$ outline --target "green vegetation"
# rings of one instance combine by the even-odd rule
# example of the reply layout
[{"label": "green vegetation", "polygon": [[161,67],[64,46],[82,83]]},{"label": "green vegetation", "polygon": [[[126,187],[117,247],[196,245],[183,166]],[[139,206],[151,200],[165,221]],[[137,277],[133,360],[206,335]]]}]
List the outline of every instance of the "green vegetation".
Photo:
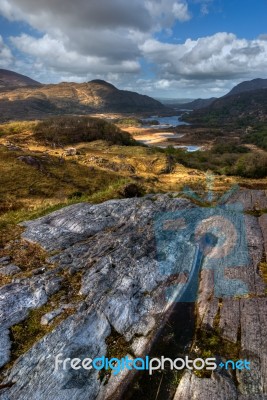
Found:
[{"label": "green vegetation", "polygon": [[253,178],[255,179],[267,177],[267,154],[261,154],[251,153],[249,149],[243,146],[228,143],[230,144],[216,144],[212,149],[204,151],[198,151],[191,153],[189,153],[182,149],[176,149],[171,146],[166,149],[158,149],[154,151],[165,152],[169,157],[171,164],[180,163],[187,167],[198,169],[204,171],[210,170],[221,175],[235,175],[246,178]]},{"label": "green vegetation", "polygon": [[136,126],[134,127],[140,126],[142,125],[142,121],[140,119],[131,117],[127,117],[129,118],[121,118],[114,121],[115,123],[121,127],[127,127]]},{"label": "green vegetation", "polygon": [[29,131],[31,129],[36,125],[36,122],[29,122],[21,121],[19,122],[13,122],[6,124],[1,124],[0,127],[0,136],[7,135],[22,134]]},{"label": "green vegetation", "polygon": [[155,119],[156,120],[143,120],[142,123],[144,125],[159,125],[160,123],[159,121]]},{"label": "green vegetation", "polygon": [[[121,359],[127,355],[131,354],[132,352],[130,345],[125,339],[123,335],[119,334],[112,326],[111,328],[111,332],[110,334],[105,340],[107,347],[106,357],[111,360],[113,358]],[[112,371],[110,368],[107,370],[102,369],[99,373],[99,377],[102,382],[103,380],[106,385],[112,373]]]},{"label": "green vegetation", "polygon": [[206,126],[231,126],[237,128],[245,128],[249,126],[256,126],[259,122],[266,122],[267,101],[266,88],[261,90],[256,90],[252,92],[245,92],[235,95],[223,97],[217,100],[210,106],[204,109],[196,110],[188,115],[185,116],[186,121],[199,124],[202,124]]},{"label": "green vegetation", "polygon": [[[227,340],[222,339],[219,329],[206,330],[200,329],[196,332],[195,342],[194,344],[198,350],[195,356],[203,358],[215,357],[216,355],[222,357],[236,361],[239,359],[240,347],[240,342],[234,343]],[[194,372],[198,377],[203,378],[207,378],[211,376],[211,371],[201,370],[194,370]]]},{"label": "green vegetation", "polygon": [[123,177],[119,174],[114,173],[95,168],[91,169],[75,160],[63,159],[51,155],[43,157],[41,154],[30,152],[26,155],[33,157],[36,162],[36,166],[25,163],[20,160],[11,152],[0,146],[0,167],[1,171],[0,180],[0,196],[2,200],[0,206],[0,225],[4,220],[17,223],[23,218],[42,213],[43,209],[52,207],[56,204],[70,204],[87,199],[104,200],[111,195],[118,191],[120,187],[130,181],[127,177]]},{"label": "green vegetation", "polygon": [[[235,361],[239,360],[241,348],[240,337],[240,327],[237,336],[237,342],[235,343],[228,340],[222,338],[222,331],[219,325],[220,321],[221,309],[223,302],[220,298],[218,304],[218,309],[213,321],[213,328],[209,327],[204,327],[202,326],[198,316],[197,328],[195,333],[193,350],[192,355],[193,358],[199,357],[204,358],[213,357],[217,356],[222,357]],[[211,376],[211,371],[201,370],[194,370],[194,372],[198,377],[203,378]]]},{"label": "green vegetation", "polygon": [[264,125],[260,127],[255,129],[255,131],[250,133],[245,136],[244,141],[246,143],[250,143],[255,145],[262,149],[267,151],[267,126],[264,126]]},{"label": "green vegetation", "polygon": [[226,143],[218,143],[214,145],[212,149],[212,153],[217,154],[233,154],[248,153],[249,151],[249,149],[243,146],[237,145],[238,144]]},{"label": "green vegetation", "polygon": [[267,286],[267,262],[261,262],[259,266],[259,269],[263,278],[263,279]]},{"label": "green vegetation", "polygon": [[233,172],[236,176],[237,175],[247,178],[263,178],[267,176],[267,154],[257,154],[253,153],[255,154],[246,154],[248,155],[242,157],[237,160],[232,169],[230,167],[229,172]]},{"label": "green vegetation", "polygon": [[113,124],[101,119],[86,117],[65,116],[63,117],[55,117],[40,122],[34,127],[33,131],[36,139],[47,144],[57,146],[61,146],[79,143],[82,142],[89,142],[101,139],[113,144],[128,145],[133,145],[136,143],[128,133],[121,130]]}]

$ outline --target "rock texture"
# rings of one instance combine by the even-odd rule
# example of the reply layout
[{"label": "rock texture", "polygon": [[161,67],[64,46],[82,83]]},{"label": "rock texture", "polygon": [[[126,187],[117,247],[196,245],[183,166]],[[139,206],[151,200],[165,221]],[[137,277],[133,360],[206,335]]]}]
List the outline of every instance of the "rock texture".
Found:
[{"label": "rock texture", "polygon": [[[215,372],[210,379],[201,379],[192,374],[185,373],[179,385],[174,400],[201,399],[215,399],[220,398],[226,400],[236,399],[240,400],[251,399],[259,400],[267,398],[266,374],[267,350],[267,337],[266,333],[267,309],[266,284],[259,272],[258,266],[262,260],[266,260],[267,251],[266,240],[267,226],[266,213],[259,218],[248,214],[245,217],[247,243],[249,252],[248,264],[243,268],[231,268],[225,269],[226,276],[232,279],[237,277],[248,284],[250,289],[248,295],[241,298],[227,298],[219,299],[215,297],[212,289],[214,286],[213,281],[214,277],[212,272],[204,268],[201,272],[200,291],[197,302],[198,317],[203,329],[213,329],[218,325],[222,337],[240,347],[239,355],[240,359],[248,359],[251,363],[251,370],[236,371],[237,388],[233,386],[233,382],[229,382],[229,376],[220,375]],[[239,203],[243,204],[244,212],[248,211],[253,214],[253,210],[267,210],[267,200],[266,191],[240,191],[229,200],[230,204]]]},{"label": "rock texture", "polygon": [[[150,195],[145,197],[111,201],[98,205],[83,203],[70,206],[33,221],[25,222],[24,239],[38,243],[49,253],[48,260],[51,266],[38,275],[33,271],[31,276],[18,278],[12,283],[0,288],[0,344],[1,366],[5,365],[10,357],[11,339],[8,332],[12,326],[27,319],[29,311],[45,304],[51,304],[52,310],[43,314],[43,322],[50,324],[66,303],[63,297],[60,305],[49,303],[51,296],[64,286],[64,277],[68,276],[69,281],[79,278],[79,291],[72,314],[59,321],[54,328],[17,359],[13,366],[3,372],[5,377],[2,384],[14,383],[11,387],[0,390],[0,400],[21,400],[114,399],[123,398],[123,389],[132,376],[126,371],[118,375],[102,376],[95,370],[74,370],[70,368],[55,370],[55,355],[62,354],[62,358],[116,356],[116,350],[109,344],[119,337],[124,344],[123,354],[130,357],[148,355],[150,346],[172,305],[165,288],[175,287],[177,298],[183,293],[184,269],[178,269],[168,273],[162,269],[162,257],[157,240],[157,222],[163,217],[166,230],[184,229],[183,219],[170,220],[178,213],[196,212],[197,206],[185,199],[175,198],[171,195]],[[223,337],[235,343],[240,342],[240,358],[248,358],[252,365],[251,371],[240,371],[235,380],[217,371],[209,378],[202,379],[185,372],[177,390],[175,400],[202,399],[264,399],[267,393],[266,374],[267,349],[266,336],[267,329],[265,285],[259,272],[258,265],[267,249],[263,245],[267,230],[265,219],[246,214],[245,226],[249,252],[251,256],[247,265],[243,268],[236,265],[224,269],[225,279],[240,279],[249,289],[249,294],[234,299],[226,297],[218,300],[214,293],[214,272],[208,265],[203,267],[197,302],[198,316],[205,329],[212,328],[215,323],[221,327]],[[267,205],[266,193],[261,191],[246,191],[236,194],[231,203],[242,202],[246,210]],[[175,252],[174,243],[166,244]],[[185,244],[185,249],[192,249],[192,244]]]}]

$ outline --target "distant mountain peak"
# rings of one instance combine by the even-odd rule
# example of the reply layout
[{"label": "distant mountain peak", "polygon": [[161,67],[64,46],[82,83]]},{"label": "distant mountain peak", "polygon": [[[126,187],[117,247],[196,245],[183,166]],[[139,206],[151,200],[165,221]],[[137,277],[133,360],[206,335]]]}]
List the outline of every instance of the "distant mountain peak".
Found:
[{"label": "distant mountain peak", "polygon": [[3,89],[10,89],[22,87],[32,86],[36,87],[41,85],[40,83],[28,77],[10,70],[2,69],[0,69],[0,90]]},{"label": "distant mountain peak", "polygon": [[[2,121],[6,121],[14,119],[36,119],[50,115],[79,114],[89,114],[98,112],[113,113],[124,113],[145,112],[154,113],[160,111],[167,111],[166,107],[155,99],[133,92],[118,89],[111,84],[103,80],[96,79],[86,83],[65,82],[65,83],[42,85],[26,77],[8,71],[4,74],[3,85],[0,77],[0,117]],[[14,80],[13,85],[10,85],[9,75]]]},{"label": "distant mountain peak", "polygon": [[115,86],[108,82],[104,80],[99,79],[95,79],[88,82],[91,84],[96,84],[109,87],[111,88],[118,89]]},{"label": "distant mountain peak", "polygon": [[262,89],[266,89],[267,87],[267,79],[260,78],[256,78],[249,81],[245,81],[240,83],[233,88],[230,92],[225,95],[225,96],[229,96],[238,94],[246,92],[251,91]]}]

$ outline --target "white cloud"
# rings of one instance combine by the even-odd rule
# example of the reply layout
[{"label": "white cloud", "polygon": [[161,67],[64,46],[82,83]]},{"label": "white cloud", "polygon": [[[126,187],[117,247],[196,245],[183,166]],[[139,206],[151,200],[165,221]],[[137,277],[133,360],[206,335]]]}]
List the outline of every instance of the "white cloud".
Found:
[{"label": "white cloud", "polygon": [[11,51],[4,42],[4,41],[1,35],[0,36],[0,66],[1,68],[5,68],[9,67],[13,60],[13,57]]},{"label": "white cloud", "polygon": [[112,63],[113,61],[104,57],[84,55],[80,54],[73,50],[67,50],[62,41],[53,38],[46,34],[41,38],[37,39],[29,35],[23,34],[20,37],[11,37],[11,42],[19,49],[23,52],[31,56],[34,56],[39,68],[43,68],[45,67],[62,73],[64,72],[68,72],[72,75],[73,73],[85,75],[90,74],[88,73],[94,74],[115,72],[120,73],[135,73],[139,71],[140,67],[138,62],[133,60],[123,60]]},{"label": "white cloud", "polygon": [[238,39],[234,34],[221,32],[214,35],[193,40],[189,39],[183,44],[168,44],[160,42],[154,39],[150,39],[140,46],[144,56],[157,65],[159,69],[160,76],[165,79],[179,79],[183,78],[188,79],[231,79],[244,76],[254,76],[258,74],[262,74],[266,71],[267,55],[267,42],[263,40],[259,39],[254,40]]},{"label": "white cloud", "polygon": [[[175,40],[174,34],[179,36],[179,31],[172,31],[175,22],[185,23],[192,17],[189,7],[191,3],[198,3],[200,12],[205,15],[213,9],[213,0],[102,0],[64,0],[0,0],[0,14],[12,21],[24,21],[39,32],[38,38],[32,35],[28,28],[26,33],[10,38],[11,43],[19,52],[20,56],[15,63],[10,50],[0,36],[0,65],[4,67],[14,66],[17,71],[27,74],[40,81],[84,81],[98,77],[109,80],[119,86],[150,93],[177,91],[182,90],[184,94],[191,97],[193,92],[202,90],[202,95],[206,95],[210,91],[221,93],[235,83],[250,77],[265,77],[267,58],[267,44],[266,33],[254,40],[238,39],[234,34],[222,32],[195,40],[189,39],[182,43],[165,43],[155,39],[156,33],[163,31],[165,36],[169,34],[168,40]],[[146,73],[150,76],[149,67],[156,78],[141,79]],[[148,66],[142,70],[141,58]]]},{"label": "white cloud", "polygon": [[178,4],[177,2],[173,4],[173,13],[175,17],[178,21],[183,22],[187,21],[191,19],[191,16],[189,12],[187,3],[183,3],[179,2]]},{"label": "white cloud", "polygon": [[210,13],[209,12],[208,5],[205,3],[204,2],[201,6],[201,13],[202,15],[206,15]]},{"label": "white cloud", "polygon": [[44,35],[38,38],[25,34],[12,38],[13,45],[24,54],[32,57],[31,62],[43,69],[47,69],[48,75],[53,71],[58,76],[64,76],[68,77],[80,75],[87,76],[91,74],[130,73],[135,74],[140,71],[139,59],[141,55],[139,45],[152,36],[155,31],[163,29],[170,30],[175,20],[184,21],[190,19],[186,0],[133,0],[129,1],[122,0],[75,0],[11,0],[0,0],[0,14],[12,21],[24,21]]}]

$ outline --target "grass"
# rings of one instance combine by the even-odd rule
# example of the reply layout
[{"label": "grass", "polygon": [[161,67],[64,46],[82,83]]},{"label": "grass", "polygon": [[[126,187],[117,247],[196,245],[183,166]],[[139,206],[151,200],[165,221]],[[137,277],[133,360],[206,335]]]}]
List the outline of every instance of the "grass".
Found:
[{"label": "grass", "polygon": [[[198,346],[197,357],[203,358],[203,359],[211,357],[213,358],[217,355],[221,357],[225,357],[227,359],[231,359],[235,361],[239,359],[240,347],[240,342],[234,343],[229,341],[221,338],[220,329],[214,329],[206,330],[202,328],[197,330],[195,337],[194,346]],[[209,378],[211,375],[211,371],[207,371],[205,369],[201,370],[194,370],[195,375],[201,378]]]},{"label": "grass", "polygon": [[27,133],[32,130],[35,126],[37,122],[30,122],[21,121],[17,122],[11,122],[7,124],[0,124],[0,136],[9,135],[22,134]]},{"label": "grass", "polygon": [[259,266],[259,269],[263,279],[267,286],[267,262],[261,262]]},{"label": "grass", "polygon": [[[131,350],[130,345],[124,338],[121,334],[119,334],[111,325],[111,332],[109,336],[105,340],[107,347],[106,357],[109,359],[116,358],[120,360],[128,354],[131,354]],[[107,384],[108,381],[112,372],[112,369],[105,370],[103,368],[99,373],[99,377],[102,382],[104,379],[104,384]]]},{"label": "grass", "polygon": [[[236,361],[239,359],[241,344],[239,339],[234,343],[222,338],[221,332],[221,328],[219,327],[222,302],[222,299],[219,299],[218,310],[214,318],[213,323],[213,328],[205,328],[201,326],[200,321],[197,322],[197,328],[195,334],[194,343],[192,347],[198,350],[193,350],[192,358],[200,357],[204,359],[209,357],[213,358],[216,356],[222,357]],[[194,374],[200,378],[209,378],[211,375],[211,371],[204,370],[194,370]]]}]

